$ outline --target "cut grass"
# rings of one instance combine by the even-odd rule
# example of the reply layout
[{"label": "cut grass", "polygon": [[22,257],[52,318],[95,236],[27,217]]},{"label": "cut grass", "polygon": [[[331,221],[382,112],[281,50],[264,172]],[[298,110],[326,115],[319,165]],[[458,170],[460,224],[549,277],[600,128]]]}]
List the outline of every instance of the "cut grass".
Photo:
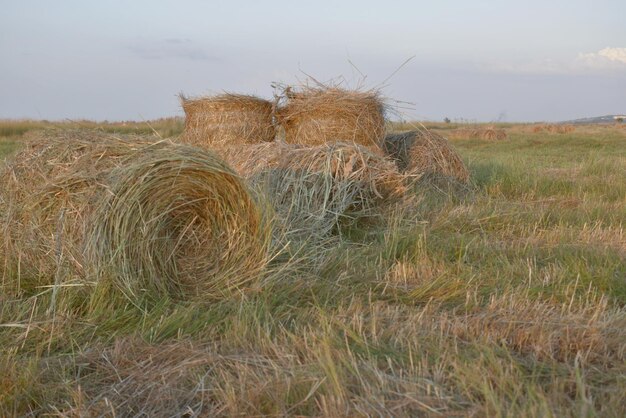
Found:
[{"label": "cut grass", "polygon": [[223,416],[245,415],[398,416],[623,416],[626,387],[626,190],[626,136],[615,128],[580,128],[569,134],[534,133],[508,126],[509,141],[460,140],[453,142],[471,171],[472,187],[459,189],[426,180],[416,186],[412,205],[392,211],[382,223],[348,232],[319,246],[312,242],[300,258],[274,260],[258,294],[209,302],[139,301],[131,305],[123,297],[88,306],[77,302],[80,290],[70,287],[60,288],[52,311],[52,288],[42,288],[37,295],[26,298],[0,290],[0,415],[179,415],[184,413]]}]

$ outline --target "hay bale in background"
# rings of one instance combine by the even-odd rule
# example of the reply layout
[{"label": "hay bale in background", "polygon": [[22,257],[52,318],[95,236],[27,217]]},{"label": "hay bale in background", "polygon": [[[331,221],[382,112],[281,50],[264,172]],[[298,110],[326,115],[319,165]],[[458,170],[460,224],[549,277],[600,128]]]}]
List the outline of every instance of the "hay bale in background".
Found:
[{"label": "hay bale in background", "polygon": [[0,173],[3,184],[0,194],[3,207],[0,220],[5,239],[0,244],[0,264],[3,268],[3,277],[19,276],[20,287],[28,288],[72,281],[84,284],[111,280],[131,298],[147,290],[184,297],[208,297],[221,295],[251,285],[266,260],[266,242],[269,235],[257,206],[240,178],[215,155],[195,148],[149,137],[119,137],[86,131],[71,131],[60,133],[39,133],[29,140],[25,149],[16,155]]},{"label": "hay bale in background", "polygon": [[426,130],[417,130],[401,133],[395,133],[386,136],[382,146],[386,154],[390,156],[396,162],[398,169],[403,172],[444,175],[455,179],[461,182],[467,182],[470,174],[460,156],[446,138],[436,133]]},{"label": "hay bale in background", "polygon": [[258,144],[243,148],[224,149],[219,151],[231,165],[257,187],[267,193],[275,211],[285,225],[290,236],[302,236],[306,238],[327,235],[343,222],[374,215],[381,206],[401,197],[405,193],[404,176],[399,173],[392,161],[356,144],[332,143],[309,147],[276,142],[268,144]]},{"label": "hay bale in background", "polygon": [[479,139],[493,141],[498,140],[504,140],[508,138],[508,136],[505,130],[496,128],[492,126],[487,126],[489,127],[481,128],[477,127],[473,128],[462,128],[451,130],[446,131],[446,136],[452,139]]},{"label": "hay bale in background", "polygon": [[490,126],[485,128],[476,130],[473,134],[473,136],[481,139],[494,141],[495,140],[503,140],[507,139],[506,131],[502,129],[498,129],[494,127]]},{"label": "hay bale in background", "polygon": [[367,146],[376,146],[384,136],[385,130],[385,106],[378,92],[373,90],[367,91],[354,91],[333,87],[304,87],[294,92],[289,88],[285,89],[284,98],[287,102],[276,110],[276,121],[285,129],[285,142],[308,145],[318,145],[333,141],[345,141]]},{"label": "hay bale in background", "polygon": [[533,126],[532,131],[533,133],[548,132],[548,133],[563,134],[569,133],[574,131],[575,127],[573,125],[565,124],[541,124]]},{"label": "hay bale in background", "polygon": [[185,142],[200,146],[207,147],[222,143],[256,143],[273,141],[276,133],[273,121],[273,103],[255,96],[235,94],[224,94],[215,96],[188,98],[181,96],[181,102],[185,115],[185,126],[181,140]]}]

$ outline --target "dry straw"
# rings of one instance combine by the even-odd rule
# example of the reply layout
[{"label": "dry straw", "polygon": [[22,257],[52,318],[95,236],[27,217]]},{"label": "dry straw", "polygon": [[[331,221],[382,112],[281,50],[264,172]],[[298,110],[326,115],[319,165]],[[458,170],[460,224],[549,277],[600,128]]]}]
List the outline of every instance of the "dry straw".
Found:
[{"label": "dry straw", "polygon": [[196,145],[207,147],[222,143],[253,143],[274,141],[275,131],[273,120],[274,103],[254,96],[235,94],[223,94],[214,96],[187,98],[181,95],[181,102],[185,115],[185,127],[181,140]]},{"label": "dry straw", "polygon": [[508,135],[504,129],[499,129],[492,126],[489,126],[484,128],[462,128],[458,129],[450,130],[446,132],[446,136],[452,139],[479,139],[491,141],[498,141],[507,139]]},{"label": "dry straw", "polygon": [[227,161],[253,184],[267,193],[276,213],[286,225],[291,236],[324,236],[336,229],[340,223],[374,215],[381,206],[394,201],[403,195],[406,189],[404,183],[405,177],[398,172],[392,161],[359,145],[338,142],[314,146],[303,146],[279,142],[253,145],[242,149],[233,148],[221,150]]},{"label": "dry straw", "polygon": [[416,174],[432,174],[450,177],[462,182],[467,182],[470,174],[460,156],[450,143],[442,136],[429,130],[416,130],[407,132],[387,135],[383,143],[383,148],[387,155],[393,158],[400,171]]},{"label": "dry straw", "polygon": [[537,133],[544,132],[560,134],[564,134],[572,132],[576,129],[573,125],[561,124],[539,124],[532,127],[532,132]]},{"label": "dry straw", "polygon": [[37,134],[28,141],[25,149],[16,155],[0,173],[3,186],[0,194],[4,207],[0,221],[5,234],[0,249],[0,259],[5,279],[14,278],[21,288],[65,284],[71,281],[84,284],[94,282],[108,287],[111,282],[133,298],[144,292],[168,293],[176,297],[212,297],[249,288],[265,262],[268,231],[256,204],[241,179],[214,154],[192,147],[147,137],[118,137],[86,131]]},{"label": "dry straw", "polygon": [[319,85],[315,87],[301,87],[295,90],[289,87],[285,89],[281,99],[284,103],[277,108],[276,115],[277,122],[284,128],[286,142],[307,145],[318,145],[333,141],[338,141],[352,142],[367,146],[376,146],[385,135],[385,105],[378,91],[374,90],[364,91],[357,91]]},{"label": "dry straw", "polygon": [[498,140],[503,140],[507,139],[507,135],[505,129],[498,129],[494,127],[490,126],[482,129],[478,129],[473,132],[472,137],[474,138],[478,138],[491,141]]}]

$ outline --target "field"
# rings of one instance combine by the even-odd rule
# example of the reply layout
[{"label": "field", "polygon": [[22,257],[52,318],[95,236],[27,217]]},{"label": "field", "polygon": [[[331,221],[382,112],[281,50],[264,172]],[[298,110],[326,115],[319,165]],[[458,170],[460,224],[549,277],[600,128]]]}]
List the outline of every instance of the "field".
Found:
[{"label": "field", "polygon": [[[388,211],[380,222],[350,227],[323,245],[313,244],[300,255],[272,261],[259,292],[240,297],[199,302],[107,300],[88,305],[77,303],[72,288],[43,287],[35,292],[4,292],[6,276],[0,289],[0,415],[109,416],[454,416],[621,417],[626,410],[626,130],[623,126],[582,126],[567,134],[535,133],[527,125],[504,125],[508,140],[456,139],[452,140],[471,172],[470,187],[424,181],[414,188],[417,204]],[[110,132],[156,133],[167,138],[181,131],[182,121],[171,119],[149,123],[103,124],[80,122],[78,126]],[[18,150],[25,131],[53,125],[60,129],[75,127],[76,123],[0,122],[0,158]],[[445,135],[448,125],[430,126]]]}]

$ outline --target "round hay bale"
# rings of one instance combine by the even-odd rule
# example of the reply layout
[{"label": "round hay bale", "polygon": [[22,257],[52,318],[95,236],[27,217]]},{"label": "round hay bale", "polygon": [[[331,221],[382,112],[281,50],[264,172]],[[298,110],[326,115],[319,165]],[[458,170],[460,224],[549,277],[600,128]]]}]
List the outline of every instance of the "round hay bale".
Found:
[{"label": "round hay bale", "polygon": [[569,133],[575,130],[575,126],[568,124],[540,124],[532,127],[532,132],[536,133],[545,132],[556,134],[564,134]]},{"label": "round hay bale", "polygon": [[385,105],[377,91],[352,91],[334,87],[307,87],[296,91],[287,89],[285,95],[286,104],[278,107],[276,114],[276,120],[285,129],[285,142],[306,145],[318,145],[337,140],[355,143],[366,146],[376,146],[385,135]]},{"label": "round hay bale", "polygon": [[498,129],[492,126],[484,128],[462,128],[451,130],[446,132],[446,136],[452,139],[479,139],[492,141],[497,140],[503,140],[507,139],[508,135],[504,129]]},{"label": "round hay bale", "polygon": [[454,178],[459,181],[465,183],[469,181],[469,172],[458,153],[444,137],[434,132],[426,130],[417,130],[401,133],[395,133],[386,136],[382,146],[386,154],[392,158],[401,172],[443,175]]},{"label": "round hay bale", "polygon": [[400,198],[406,192],[405,177],[398,172],[393,161],[358,145],[338,142],[312,146],[305,146],[276,142],[269,144],[259,144],[237,149],[233,148],[220,151],[231,165],[257,187],[267,193],[275,211],[291,234],[309,237],[327,235],[344,222],[369,217],[377,213],[377,209]]},{"label": "round hay bale", "polygon": [[549,132],[551,133],[564,134],[569,133],[575,130],[575,129],[573,125],[563,124],[556,124],[552,125],[549,125]]},{"label": "round hay bale", "polygon": [[218,156],[196,148],[150,137],[122,137],[78,131],[39,134],[27,142],[26,148],[15,156],[0,172],[4,187],[0,191],[4,208],[0,221],[6,237],[0,244],[0,261],[5,277],[17,276],[22,289],[74,281],[81,283],[114,284],[132,299],[143,293],[156,294],[167,293],[175,297],[214,297],[253,286],[255,277],[266,262],[266,249],[269,233],[261,213],[241,179]]},{"label": "round hay bale", "polygon": [[185,113],[185,121],[184,132],[180,140],[197,146],[208,147],[222,143],[250,143],[269,142],[274,140],[276,134],[273,119],[274,103],[254,96],[235,94],[222,94],[215,96],[188,98],[181,96],[182,107]]},{"label": "round hay bale", "polygon": [[476,135],[478,137],[481,139],[493,141],[498,140],[503,140],[507,139],[507,133],[502,129],[498,129],[494,127],[490,126],[482,129],[479,129]]}]

